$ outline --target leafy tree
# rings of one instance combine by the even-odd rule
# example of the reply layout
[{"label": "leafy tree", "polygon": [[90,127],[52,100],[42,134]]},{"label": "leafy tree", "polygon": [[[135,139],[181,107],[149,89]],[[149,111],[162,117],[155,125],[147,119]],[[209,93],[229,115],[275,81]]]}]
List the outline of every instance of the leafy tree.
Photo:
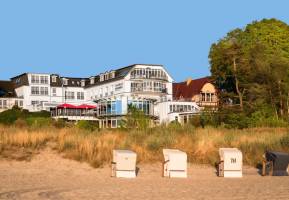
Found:
[{"label": "leafy tree", "polygon": [[215,81],[217,86],[221,92],[221,106],[228,106],[230,102],[239,107],[240,111],[249,117],[260,108],[268,107],[276,118],[287,118],[289,114],[289,26],[284,22],[274,19],[265,19],[260,21],[255,21],[247,26],[243,29],[236,29],[230,32],[216,43],[211,46],[209,56],[212,76]]},{"label": "leafy tree", "polygon": [[145,115],[145,113],[141,110],[139,109],[135,106],[131,104],[129,104],[128,107],[128,113],[126,119],[125,126],[128,128],[134,128],[143,130],[149,127],[150,119],[149,117]]}]

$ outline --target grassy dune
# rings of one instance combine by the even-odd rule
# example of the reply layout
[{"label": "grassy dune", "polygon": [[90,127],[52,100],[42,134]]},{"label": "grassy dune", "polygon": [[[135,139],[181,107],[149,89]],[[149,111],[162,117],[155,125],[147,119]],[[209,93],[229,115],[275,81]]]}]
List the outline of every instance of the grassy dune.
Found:
[{"label": "grassy dune", "polygon": [[255,166],[262,159],[262,155],[266,149],[270,149],[289,152],[289,130],[285,128],[260,128],[237,130],[233,129],[213,128],[195,128],[191,126],[187,126],[181,127],[177,126],[161,127],[145,130],[117,130],[87,131],[73,127],[59,129],[51,127],[33,129],[25,127],[19,128],[11,126],[10,127],[0,126],[0,157],[11,158],[15,158],[15,151],[21,161],[32,157],[34,153],[47,146],[50,146],[68,158],[90,163],[92,166],[97,167],[110,163],[113,149],[131,149],[137,152],[138,158],[138,162],[153,162],[162,160],[162,148],[178,148],[188,153],[189,162],[196,163],[214,164],[218,159],[218,148],[223,147],[236,147],[242,149],[245,164]]}]

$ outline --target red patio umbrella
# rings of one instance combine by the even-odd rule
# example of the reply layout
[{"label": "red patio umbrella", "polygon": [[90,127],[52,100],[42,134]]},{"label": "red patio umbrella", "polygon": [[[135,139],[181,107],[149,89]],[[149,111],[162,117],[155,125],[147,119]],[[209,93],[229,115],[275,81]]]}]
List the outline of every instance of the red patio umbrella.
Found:
[{"label": "red patio umbrella", "polygon": [[67,103],[59,105],[58,104],[57,108],[68,108],[73,109],[74,107],[74,109],[79,107],[69,104],[65,104]]},{"label": "red patio umbrella", "polygon": [[82,109],[94,109],[97,107],[95,106],[86,104],[82,104],[82,105],[77,106],[77,108]]}]

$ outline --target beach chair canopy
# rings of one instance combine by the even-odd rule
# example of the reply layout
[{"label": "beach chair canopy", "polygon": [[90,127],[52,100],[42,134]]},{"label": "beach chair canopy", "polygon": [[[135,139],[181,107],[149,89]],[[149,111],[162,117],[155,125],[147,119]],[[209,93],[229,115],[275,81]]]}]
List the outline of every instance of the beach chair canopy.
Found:
[{"label": "beach chair canopy", "polygon": [[272,151],[266,151],[265,156],[267,161],[272,161],[273,163],[273,175],[276,176],[288,176],[287,167],[288,169],[289,159],[289,155],[288,153]]}]

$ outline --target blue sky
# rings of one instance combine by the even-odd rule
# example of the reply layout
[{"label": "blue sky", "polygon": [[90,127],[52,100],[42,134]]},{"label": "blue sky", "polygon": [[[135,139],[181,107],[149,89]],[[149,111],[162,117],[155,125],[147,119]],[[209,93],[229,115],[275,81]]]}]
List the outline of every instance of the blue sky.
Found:
[{"label": "blue sky", "polygon": [[209,69],[208,54],[211,44],[217,41],[229,31],[238,27],[243,27],[254,20],[275,17],[289,24],[289,1],[283,0],[245,0],[239,1],[225,0],[211,1],[207,0],[197,1],[181,0],[177,1],[169,0],[113,0],[94,1],[84,0],[48,0],[44,1],[34,0],[0,0],[0,79],[6,79],[24,72],[35,72],[58,73],[65,76],[82,77],[93,75],[109,70],[136,63],[163,64],[177,82],[190,77],[195,78],[210,75]]}]

